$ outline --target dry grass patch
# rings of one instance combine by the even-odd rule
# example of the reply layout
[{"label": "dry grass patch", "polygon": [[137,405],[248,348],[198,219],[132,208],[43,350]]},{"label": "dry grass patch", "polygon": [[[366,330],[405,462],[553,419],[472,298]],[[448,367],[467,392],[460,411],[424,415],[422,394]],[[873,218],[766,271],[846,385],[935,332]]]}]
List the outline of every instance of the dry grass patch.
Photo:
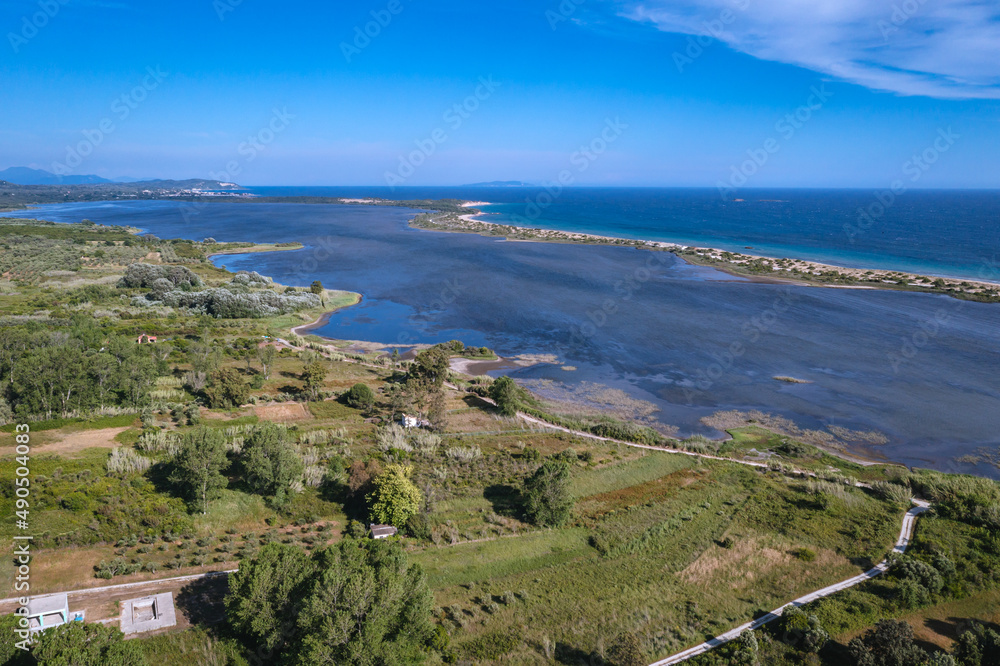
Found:
[{"label": "dry grass patch", "polygon": [[307,411],[304,405],[300,403],[273,403],[271,404],[254,406],[253,411],[260,419],[275,422],[282,422],[304,420],[313,418]]}]

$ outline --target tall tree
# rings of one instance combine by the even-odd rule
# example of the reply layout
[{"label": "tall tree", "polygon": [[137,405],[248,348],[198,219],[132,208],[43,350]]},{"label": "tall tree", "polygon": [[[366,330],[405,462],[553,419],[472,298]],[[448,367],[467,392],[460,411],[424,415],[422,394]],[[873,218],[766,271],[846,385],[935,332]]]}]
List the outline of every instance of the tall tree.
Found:
[{"label": "tall tree", "polygon": [[287,430],[273,423],[265,423],[255,428],[248,436],[243,451],[243,464],[248,485],[257,493],[271,497],[274,505],[280,508],[286,504],[289,498],[292,483],[302,475],[303,464],[293,448],[287,441]]},{"label": "tall tree", "polygon": [[239,570],[229,576],[229,591],[225,600],[227,618],[234,629],[273,653],[281,652],[290,642],[294,642],[297,632],[297,617],[303,597],[315,572],[315,564],[303,550],[294,546],[282,544],[267,544],[254,557],[241,562]]},{"label": "tall tree", "polygon": [[265,379],[269,379],[270,375],[277,352],[274,346],[270,344],[266,344],[257,348],[257,360],[261,363],[263,374]]},{"label": "tall tree", "polygon": [[409,382],[425,392],[434,388],[441,387],[447,378],[450,365],[450,358],[448,352],[440,346],[435,346],[419,352],[409,370]]},{"label": "tall tree", "polygon": [[880,621],[863,635],[852,640],[847,647],[857,666],[921,666],[927,658],[927,653],[914,643],[914,636],[912,627],[904,621],[887,619]]},{"label": "tall tree", "polygon": [[421,492],[410,479],[413,467],[400,465],[388,465],[384,471],[373,479],[374,490],[367,497],[372,520],[402,528],[410,517],[419,511],[422,499]]},{"label": "tall tree", "polygon": [[319,397],[319,393],[322,388],[326,374],[326,367],[320,360],[315,360],[306,364],[302,374],[302,378],[305,384],[305,389],[308,395],[313,401]]},{"label": "tall tree", "polygon": [[489,389],[489,396],[496,402],[497,406],[501,413],[507,416],[511,416],[515,415],[518,407],[521,395],[521,391],[513,379],[507,376],[501,376],[494,381]]},{"label": "tall tree", "polygon": [[431,616],[433,598],[420,566],[408,564],[400,544],[381,541],[347,539],[316,554],[317,576],[305,600],[298,622],[302,639],[290,663],[303,666],[317,664],[350,664],[358,666],[402,666],[422,661],[425,648],[433,635]]},{"label": "tall tree", "polygon": [[171,482],[181,487],[186,495],[202,513],[206,513],[208,501],[213,498],[219,489],[226,487],[227,479],[222,473],[228,465],[224,436],[217,430],[202,427],[185,435],[182,440],[181,449],[174,461],[174,470],[170,477]]},{"label": "tall tree", "polygon": [[569,465],[563,461],[548,460],[534,474],[525,481],[523,493],[525,512],[530,520],[536,524],[550,526],[560,526],[569,519],[573,506],[573,500],[569,490]]},{"label": "tall tree", "polygon": [[229,368],[222,368],[212,373],[209,386],[205,390],[205,394],[211,407],[229,408],[243,404],[248,400],[250,391],[249,386],[236,370]]}]

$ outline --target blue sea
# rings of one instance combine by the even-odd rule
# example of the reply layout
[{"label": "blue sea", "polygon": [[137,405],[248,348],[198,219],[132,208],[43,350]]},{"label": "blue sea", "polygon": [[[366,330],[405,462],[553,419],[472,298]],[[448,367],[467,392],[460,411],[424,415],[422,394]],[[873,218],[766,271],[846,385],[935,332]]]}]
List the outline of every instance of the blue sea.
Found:
[{"label": "blue sea", "polygon": [[[589,382],[620,389],[657,407],[656,418],[687,433],[718,435],[699,420],[719,410],[759,410],[790,418],[804,428],[840,427],[885,432],[890,442],[857,452],[911,465],[1000,477],[997,468],[962,457],[1000,450],[1000,306],[914,293],[759,284],[688,264],[669,254],[627,248],[536,243],[411,229],[409,209],[348,205],[216,203],[195,206],[178,202],[154,201],[51,205],[21,214],[71,223],[86,218],[102,223],[134,225],[166,238],[304,242],[300,251],[218,257],[215,262],[232,270],[256,270],[286,284],[305,285],[318,278],[328,287],[361,292],[364,302],[335,314],[317,333],[341,339],[373,340],[394,346],[458,339],[496,349],[502,355],[551,354],[559,361],[514,371],[518,378],[547,380],[570,388]],[[1000,198],[993,192],[909,192],[887,207],[878,220],[851,239],[844,229],[859,208],[875,198],[872,192],[755,191],[740,202],[724,202],[710,190],[578,190],[560,192],[534,219],[535,226],[727,248],[857,265],[998,280]],[[401,199],[449,197],[492,202],[497,222],[527,218],[524,200],[537,201],[542,189],[397,188],[390,196]],[[388,188],[253,188],[267,195],[389,196]],[[774,380],[788,375],[811,383],[794,384]]]}]

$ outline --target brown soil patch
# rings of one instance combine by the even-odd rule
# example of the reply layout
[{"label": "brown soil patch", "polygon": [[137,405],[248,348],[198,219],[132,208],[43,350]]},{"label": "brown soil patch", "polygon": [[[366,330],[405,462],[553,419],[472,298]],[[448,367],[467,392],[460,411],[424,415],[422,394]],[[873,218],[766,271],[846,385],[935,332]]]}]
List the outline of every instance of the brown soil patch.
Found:
[{"label": "brown soil patch", "polygon": [[277,404],[261,405],[253,407],[254,413],[261,419],[276,422],[281,422],[299,420],[306,420],[312,418],[302,403],[278,403]]},{"label": "brown soil patch", "polygon": [[53,453],[64,454],[77,453],[89,448],[115,448],[120,445],[113,440],[115,436],[129,429],[128,427],[121,427],[82,431],[70,433],[51,443],[38,446],[37,450],[43,453]]}]

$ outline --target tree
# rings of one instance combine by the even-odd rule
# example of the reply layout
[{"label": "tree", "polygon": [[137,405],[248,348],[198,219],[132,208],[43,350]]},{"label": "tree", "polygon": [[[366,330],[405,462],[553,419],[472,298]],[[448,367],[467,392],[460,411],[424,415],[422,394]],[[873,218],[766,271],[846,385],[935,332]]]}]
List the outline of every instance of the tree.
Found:
[{"label": "tree", "polygon": [[439,431],[444,430],[447,426],[447,414],[445,393],[443,389],[439,388],[432,391],[429,396],[427,413],[427,417],[433,429]]},{"label": "tree", "polygon": [[275,506],[282,507],[287,503],[292,483],[302,475],[302,461],[288,442],[285,429],[273,423],[264,423],[251,431],[243,447],[243,468],[246,473],[247,484],[254,492],[271,497]]},{"label": "tree", "polygon": [[269,344],[265,344],[257,348],[257,360],[261,363],[263,374],[265,379],[269,379],[272,367],[277,353],[275,347]]},{"label": "tree", "polygon": [[243,464],[247,482],[253,491],[259,494],[271,497],[274,505],[280,508],[284,506],[288,501],[291,484],[301,476],[303,469],[303,463],[293,448],[286,440],[286,429],[272,423],[265,423],[253,429],[247,438],[243,451]]},{"label": "tree", "polygon": [[305,385],[305,389],[307,393],[312,400],[318,399],[320,390],[322,389],[326,374],[326,369],[323,363],[317,359],[306,364],[302,376]]},{"label": "tree", "polygon": [[384,471],[373,479],[374,490],[367,497],[370,516],[374,522],[393,525],[402,529],[410,517],[419,511],[422,499],[421,492],[410,479],[413,467],[400,465],[388,465]]},{"label": "tree", "polygon": [[862,636],[853,639],[847,647],[857,666],[921,666],[927,657],[927,653],[915,644],[912,627],[904,621],[886,619],[879,622]]},{"label": "tree", "polygon": [[347,539],[316,554],[317,574],[297,620],[301,635],[299,648],[289,662],[298,666],[317,664],[350,664],[358,666],[403,666],[422,661],[424,651],[434,636],[431,614],[434,599],[419,565],[409,565],[400,544],[383,541]]},{"label": "tree", "polygon": [[289,545],[273,543],[264,546],[252,559],[241,561],[239,570],[229,576],[229,591],[225,600],[228,621],[236,631],[252,639],[271,653],[281,652],[297,632],[296,621],[302,599],[315,572],[315,564],[302,549]]},{"label": "tree", "polygon": [[241,405],[249,400],[250,390],[249,386],[235,369],[228,368],[221,368],[211,374],[209,386],[204,391],[210,406],[217,408],[229,408]]},{"label": "tree", "polygon": [[146,666],[147,662],[140,644],[134,641],[125,641],[120,629],[96,623],[70,622],[41,632],[31,654],[39,664],[45,666]]},{"label": "tree", "polygon": [[796,607],[787,607],[783,613],[778,625],[779,635],[783,642],[808,652],[817,652],[829,641],[829,634],[822,626],[816,615],[808,614]]},{"label": "tree", "polygon": [[375,395],[371,388],[363,383],[357,383],[345,394],[345,400],[349,406],[366,411],[370,411],[375,403]]},{"label": "tree", "polygon": [[448,376],[450,365],[450,357],[445,349],[435,346],[419,352],[409,370],[409,383],[422,392],[441,387]]},{"label": "tree", "polygon": [[325,291],[322,283],[318,280],[311,282],[310,289],[311,293],[320,296],[321,306],[325,308]]},{"label": "tree", "polygon": [[519,404],[521,391],[513,379],[507,376],[501,376],[492,383],[489,389],[489,396],[496,402],[497,406],[503,415],[510,416],[515,416]]},{"label": "tree", "polygon": [[569,465],[561,461],[550,460],[546,462],[529,478],[525,481],[523,493],[525,512],[530,520],[536,524],[546,526],[560,526],[569,519],[573,506],[573,500],[569,492]]},{"label": "tree", "polygon": [[207,512],[207,502],[214,497],[217,491],[227,486],[227,478],[221,473],[228,465],[224,435],[217,430],[203,427],[185,434],[182,440],[181,449],[174,461],[174,470],[170,477],[171,482],[179,485],[185,494],[203,514]]},{"label": "tree", "polygon": [[638,637],[633,632],[623,632],[616,637],[608,652],[608,658],[612,666],[644,666],[648,663],[643,653]]},{"label": "tree", "polygon": [[957,663],[961,666],[1000,666],[1000,634],[993,630],[985,627],[978,622],[974,622],[971,629],[962,633],[955,646],[954,653]]}]

